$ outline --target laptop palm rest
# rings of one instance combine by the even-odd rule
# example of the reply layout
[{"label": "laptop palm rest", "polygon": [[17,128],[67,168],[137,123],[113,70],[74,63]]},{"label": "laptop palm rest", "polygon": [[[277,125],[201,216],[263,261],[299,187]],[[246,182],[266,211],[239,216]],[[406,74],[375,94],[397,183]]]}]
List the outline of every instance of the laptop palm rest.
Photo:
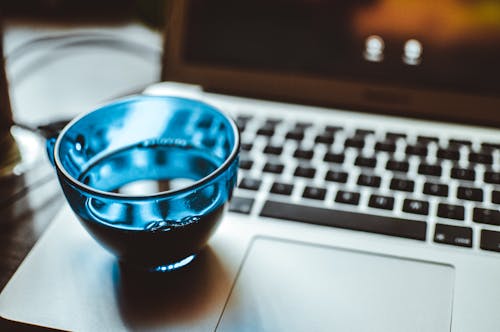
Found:
[{"label": "laptop palm rest", "polygon": [[258,237],[252,244],[218,325],[218,331],[404,331],[449,331],[451,327],[454,270],[451,266],[370,254]]}]

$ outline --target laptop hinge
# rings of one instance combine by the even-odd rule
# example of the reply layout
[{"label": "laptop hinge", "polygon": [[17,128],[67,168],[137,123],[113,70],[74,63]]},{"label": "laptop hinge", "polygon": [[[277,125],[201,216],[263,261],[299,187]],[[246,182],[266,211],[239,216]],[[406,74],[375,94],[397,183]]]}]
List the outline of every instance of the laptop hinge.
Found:
[{"label": "laptop hinge", "polygon": [[193,99],[201,99],[203,92],[203,88],[199,85],[167,81],[168,82],[160,82],[149,86],[145,89],[143,93],[149,95],[175,96]]}]

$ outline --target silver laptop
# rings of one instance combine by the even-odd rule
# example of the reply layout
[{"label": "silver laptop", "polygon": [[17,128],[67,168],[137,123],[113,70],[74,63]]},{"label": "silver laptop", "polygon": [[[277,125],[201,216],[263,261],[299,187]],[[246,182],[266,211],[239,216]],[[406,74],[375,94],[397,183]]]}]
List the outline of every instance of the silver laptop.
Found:
[{"label": "silver laptop", "polygon": [[224,221],[207,248],[187,270],[169,275],[142,276],[120,269],[114,259],[87,235],[66,206],[0,295],[0,315],[5,318],[67,330],[300,331],[496,331],[500,329],[500,135],[500,22],[492,18],[500,12],[497,1],[472,2],[392,1],[329,2],[325,1],[191,1],[172,2],[169,7],[162,82],[146,89],[145,94],[173,94],[204,100],[233,115],[240,129],[242,140],[239,183]]}]

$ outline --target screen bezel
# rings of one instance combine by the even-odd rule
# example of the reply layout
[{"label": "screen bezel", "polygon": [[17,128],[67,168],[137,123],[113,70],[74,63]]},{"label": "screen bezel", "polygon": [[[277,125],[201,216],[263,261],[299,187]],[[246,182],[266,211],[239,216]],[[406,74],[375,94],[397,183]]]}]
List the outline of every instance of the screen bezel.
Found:
[{"label": "screen bezel", "polygon": [[500,127],[500,98],[455,92],[409,88],[386,84],[376,84],[360,81],[350,81],[333,78],[320,78],[309,75],[293,73],[282,73],[267,71],[188,62],[182,57],[187,24],[188,0],[168,2],[167,11],[167,22],[164,34],[164,48],[161,77],[163,81],[174,81],[199,85],[206,91],[266,99],[376,113],[478,125],[493,127]]}]

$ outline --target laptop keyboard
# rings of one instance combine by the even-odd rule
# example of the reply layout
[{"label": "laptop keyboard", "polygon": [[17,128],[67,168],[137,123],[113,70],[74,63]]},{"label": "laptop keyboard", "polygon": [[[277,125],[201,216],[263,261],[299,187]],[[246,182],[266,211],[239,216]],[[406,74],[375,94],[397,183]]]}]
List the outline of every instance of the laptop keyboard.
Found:
[{"label": "laptop keyboard", "polygon": [[[238,115],[236,121],[242,135],[239,184],[230,207],[230,211],[284,220],[336,227],[469,248],[478,247],[484,250],[500,252],[500,142],[475,142],[459,137],[442,138],[425,135],[412,135],[397,131],[382,132],[368,128],[346,128],[333,124],[288,121],[272,118],[259,118],[248,115]],[[257,196],[262,197],[260,204],[256,204]]]}]

